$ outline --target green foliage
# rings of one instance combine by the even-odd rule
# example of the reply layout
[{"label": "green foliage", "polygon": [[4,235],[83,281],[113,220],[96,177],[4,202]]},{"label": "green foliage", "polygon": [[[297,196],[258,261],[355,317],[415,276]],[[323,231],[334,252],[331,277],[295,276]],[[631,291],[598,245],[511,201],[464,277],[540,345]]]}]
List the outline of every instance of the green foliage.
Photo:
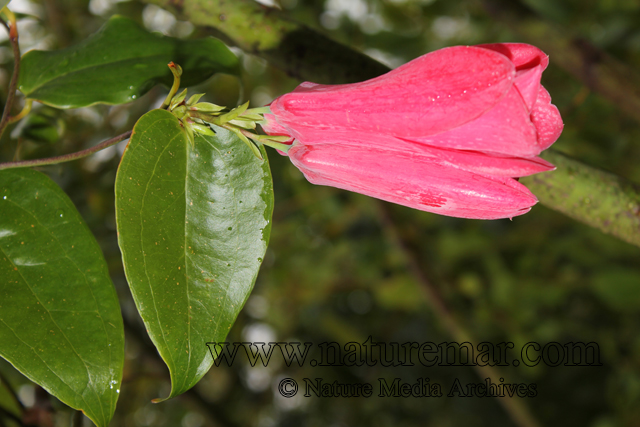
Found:
[{"label": "green foliage", "polygon": [[32,112],[21,122],[19,126],[13,134],[15,136],[39,143],[47,143],[52,144],[58,142],[64,132],[66,125],[60,116],[59,110],[47,107],[45,107],[33,112]]},{"label": "green foliage", "polygon": [[99,426],[105,427],[113,415],[119,394],[124,360],[124,331],[118,301],[100,247],[66,194],[52,181],[41,173],[27,169],[0,171],[0,270],[2,298],[0,304],[0,354],[26,376],[70,406],[81,410]]},{"label": "green foliage", "polygon": [[192,148],[178,119],[166,110],[153,110],[143,116],[134,127],[134,133],[123,156],[116,180],[116,213],[120,246],[128,282],[138,309],[149,334],[171,373],[172,387],[170,397],[176,396],[192,387],[207,371],[213,362],[206,345],[209,341],[223,341],[252,289],[269,240],[273,202],[273,192],[268,162],[259,160],[250,151],[232,132],[215,126],[216,136],[197,135]]},{"label": "green foliage", "polygon": [[159,82],[169,86],[174,79],[166,64],[172,61],[181,65],[185,74],[183,85],[193,85],[201,82],[217,72],[238,74],[238,62],[236,56],[219,40],[212,38],[185,41],[151,34],[129,19],[115,15],[95,34],[73,47],[53,52],[31,51],[24,55],[21,64],[22,69],[18,87],[26,97],[60,108],[76,108],[100,103],[111,104],[127,103],[141,96]]}]

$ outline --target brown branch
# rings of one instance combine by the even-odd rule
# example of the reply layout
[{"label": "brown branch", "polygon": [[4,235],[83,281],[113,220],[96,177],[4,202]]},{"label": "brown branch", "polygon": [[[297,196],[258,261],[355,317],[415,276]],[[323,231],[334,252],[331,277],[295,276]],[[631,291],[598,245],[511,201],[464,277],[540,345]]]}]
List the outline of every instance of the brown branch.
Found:
[{"label": "brown branch", "polygon": [[122,134],[104,141],[97,145],[88,149],[64,155],[41,159],[37,159],[14,162],[0,163],[0,170],[4,169],[28,167],[41,166],[61,163],[71,161],[88,156],[92,154],[116,144],[128,138],[132,135],[132,131],[129,131]]}]

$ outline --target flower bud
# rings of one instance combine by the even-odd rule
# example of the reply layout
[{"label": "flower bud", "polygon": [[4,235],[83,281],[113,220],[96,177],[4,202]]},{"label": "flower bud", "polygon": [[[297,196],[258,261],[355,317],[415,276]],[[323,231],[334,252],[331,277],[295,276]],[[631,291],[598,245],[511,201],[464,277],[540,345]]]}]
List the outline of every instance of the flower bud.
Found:
[{"label": "flower bud", "polygon": [[540,84],[541,75],[548,64],[548,57],[536,47],[524,44],[494,44],[490,45],[449,47],[424,55],[384,75],[364,82],[342,85],[321,85],[307,82],[273,101],[262,128],[269,134],[287,136],[292,146],[287,155],[312,183],[337,187],[418,209],[450,216],[484,219],[508,218],[528,212],[537,199],[516,178],[554,169],[553,165],[536,156],[558,139],[563,127],[562,120],[548,93]]}]

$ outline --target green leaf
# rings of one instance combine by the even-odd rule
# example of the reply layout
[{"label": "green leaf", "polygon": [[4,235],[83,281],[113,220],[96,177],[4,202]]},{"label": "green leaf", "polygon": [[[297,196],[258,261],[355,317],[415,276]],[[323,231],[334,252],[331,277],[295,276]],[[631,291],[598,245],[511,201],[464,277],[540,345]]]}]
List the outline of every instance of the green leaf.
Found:
[{"label": "green leaf", "polygon": [[118,300],[100,247],[70,200],[60,188],[44,174],[28,169],[0,170],[0,296],[0,355],[11,363],[27,377],[70,406],[81,410],[99,426],[107,426],[114,412],[121,382],[124,358],[124,330]]},{"label": "green leaf", "polygon": [[180,65],[184,71],[182,82],[183,86],[193,85],[205,80],[216,72],[237,74],[239,69],[237,57],[219,40],[212,38],[193,40],[181,40],[149,33],[131,20],[120,16],[114,16],[97,32],[76,46],[53,52],[35,51],[27,52],[22,58],[19,88],[27,97],[60,108],[76,108],[100,103],[111,104],[122,104],[141,96],[159,82],[171,87],[173,76],[167,64],[172,61]]},{"label": "green leaf", "polygon": [[20,137],[34,142],[52,144],[58,142],[64,133],[66,127],[64,121],[60,116],[61,110],[45,107],[32,112],[23,119],[10,135],[14,138]]},{"label": "green leaf", "polygon": [[205,343],[215,341],[223,341],[252,289],[268,243],[273,205],[273,190],[268,162],[259,160],[234,134],[225,129],[214,126],[216,136],[196,135],[193,149],[178,120],[166,110],[153,110],[143,116],[137,123],[120,165],[116,179],[116,215],[119,238],[127,278],[140,314],[155,345],[170,370],[172,381],[171,398],[194,386],[214,362]]}]

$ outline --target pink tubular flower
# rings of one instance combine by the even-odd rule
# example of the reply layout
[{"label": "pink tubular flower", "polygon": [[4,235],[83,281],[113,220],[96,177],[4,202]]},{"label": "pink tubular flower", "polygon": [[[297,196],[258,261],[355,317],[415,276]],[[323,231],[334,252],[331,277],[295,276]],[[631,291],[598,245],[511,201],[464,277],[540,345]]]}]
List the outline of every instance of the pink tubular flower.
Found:
[{"label": "pink tubular flower", "polygon": [[340,85],[321,85],[307,82],[273,101],[263,127],[268,134],[291,136],[291,145],[287,155],[311,183],[341,188],[425,211],[456,217],[486,219],[508,218],[527,213],[537,201],[534,195],[514,178],[554,169],[553,165],[536,156],[558,139],[563,127],[562,120],[548,93],[540,84],[541,74],[548,64],[548,57],[536,47],[524,44],[492,44],[488,45],[450,47],[424,55],[382,76],[359,83]]}]

